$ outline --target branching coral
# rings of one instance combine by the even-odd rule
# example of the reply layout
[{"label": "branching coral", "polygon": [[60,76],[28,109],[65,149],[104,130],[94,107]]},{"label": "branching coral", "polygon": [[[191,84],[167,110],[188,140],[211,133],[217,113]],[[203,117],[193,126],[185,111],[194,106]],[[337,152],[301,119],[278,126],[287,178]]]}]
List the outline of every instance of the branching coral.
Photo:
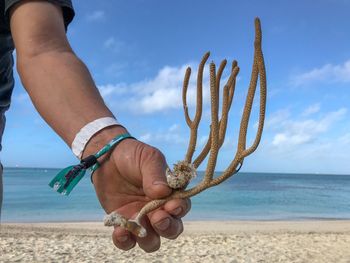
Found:
[{"label": "branching coral", "polygon": [[[198,129],[202,114],[203,96],[203,86],[202,88],[204,66],[208,59],[210,54],[209,52],[205,54],[199,66],[197,78],[197,88],[196,111],[192,121],[189,115],[186,97],[191,73],[191,68],[187,68],[184,79],[182,95],[185,119],[190,129],[190,137],[188,149],[184,160],[175,164],[173,171],[167,169],[167,177],[169,185],[175,189],[171,195],[164,199],[156,200],[151,201],[144,206],[134,220],[129,220],[114,212],[106,216],[105,221],[105,225],[119,225],[139,236],[146,236],[146,230],[140,225],[140,220],[143,216],[165,204],[169,200],[181,198],[189,198],[211,187],[219,184],[235,174],[239,169],[243,163],[243,159],[255,151],[261,139],[265,119],[266,97],[266,77],[264,60],[261,45],[262,36],[261,29],[260,20],[255,18],[255,27],[254,57],[251,78],[241,120],[236,153],[232,161],[224,172],[217,177],[213,178],[219,151],[223,144],[225,138],[229,112],[232,104],[235,90],[237,76],[239,72],[239,68],[236,61],[233,61],[230,75],[223,89],[223,94],[221,115],[219,119],[219,104],[220,82],[227,61],[223,59],[217,71],[214,62],[210,62],[210,84],[211,106],[211,116],[210,135],[206,144],[197,157],[192,161],[196,146]],[[247,137],[248,125],[258,82],[258,78],[260,78],[260,99],[259,118],[257,131],[255,139],[250,147],[247,147]],[[197,185],[190,189],[185,190],[191,178],[195,176],[196,170],[209,153],[208,162],[203,180]]]}]

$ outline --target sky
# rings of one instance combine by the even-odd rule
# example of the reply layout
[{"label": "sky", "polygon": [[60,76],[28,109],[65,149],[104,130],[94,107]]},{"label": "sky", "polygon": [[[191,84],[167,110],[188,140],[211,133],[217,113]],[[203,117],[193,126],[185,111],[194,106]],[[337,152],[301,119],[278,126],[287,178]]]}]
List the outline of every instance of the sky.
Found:
[{"label": "sky", "polygon": [[[218,65],[225,57],[230,63],[236,58],[240,68],[233,105],[230,114],[226,140],[220,152],[216,170],[223,171],[233,159],[236,152],[239,124],[250,78],[253,57],[254,17],[260,17],[263,31],[263,50],[265,58],[268,88],[266,120],[263,136],[257,151],[246,158],[242,171],[256,172],[321,173],[350,174],[350,18],[349,14],[350,0],[297,0],[293,1],[279,0],[262,1],[256,0],[235,1],[183,0],[174,1],[154,0],[115,1],[105,0],[75,0],[74,4],[76,15],[68,30],[68,38],[75,52],[88,67],[103,98],[120,122],[137,138],[160,149],[165,155],[170,165],[184,158],[189,138],[189,131],[184,118],[181,99],[182,83],[186,68],[191,65],[192,73],[188,95],[191,117],[195,110],[195,84],[197,67],[204,53],[210,50],[211,54],[209,61],[213,61]],[[36,111],[16,75],[16,84],[10,109],[7,113],[7,125],[3,141],[2,161],[5,166],[36,167],[63,167],[77,162],[67,145],[49,128]],[[203,147],[209,133],[210,117],[208,63],[204,75],[204,109],[198,137],[197,152]],[[248,146],[256,134],[259,95],[257,96],[253,109],[248,138]],[[205,170],[206,161],[199,169]],[[228,78],[228,69],[222,78]]]}]

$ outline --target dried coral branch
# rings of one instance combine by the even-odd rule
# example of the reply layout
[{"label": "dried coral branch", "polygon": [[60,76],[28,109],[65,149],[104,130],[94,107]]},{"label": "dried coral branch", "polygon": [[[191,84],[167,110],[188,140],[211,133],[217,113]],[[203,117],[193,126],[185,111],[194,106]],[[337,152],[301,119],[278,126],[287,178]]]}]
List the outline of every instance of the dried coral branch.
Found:
[{"label": "dried coral branch", "polygon": [[[232,104],[235,89],[236,79],[237,76],[239,71],[239,68],[236,61],[233,62],[234,67],[228,80],[224,88],[223,102],[222,111],[221,117],[219,123],[219,147],[220,149],[224,141],[226,132],[228,117],[228,113]],[[207,141],[207,142],[202,151],[194,161],[193,164],[195,168],[198,168],[199,166],[204,160],[207,156],[210,150],[211,142],[211,137],[210,135]],[[228,100],[226,103],[225,96],[226,90],[228,90]],[[219,85],[218,79],[217,81],[218,85]],[[211,130],[210,133],[211,135]]]},{"label": "dried coral branch", "polygon": [[[227,61],[225,58],[220,64],[219,68],[217,72],[216,79],[216,83],[217,93],[219,96],[220,91],[220,86],[221,78],[227,63]],[[219,106],[219,97],[218,95],[217,98],[217,103]]]},{"label": "dried coral branch", "polygon": [[186,94],[187,96],[187,91],[189,83],[191,73],[191,69],[189,66],[186,70],[185,76],[184,78],[183,89],[182,96],[184,112],[186,122],[189,127],[191,127],[192,123],[192,122],[189,116],[187,103]]},{"label": "dried coral branch", "polygon": [[[223,173],[223,174],[216,178],[211,182],[210,187],[218,184],[225,180],[233,174],[236,170],[239,164],[243,164],[243,159],[250,154],[255,151],[261,139],[264,123],[265,118],[266,100],[266,74],[263,55],[261,47],[261,40],[262,38],[260,21],[258,18],[255,21],[255,33],[256,31],[255,39],[254,48],[255,46],[254,58],[251,79],[246,102],[243,113],[241,121],[240,132],[238,142],[238,148],[234,159],[229,166]],[[260,77],[260,107],[258,128],[257,132],[256,137],[253,144],[250,148],[246,149],[246,138],[249,120],[251,112],[252,105],[256,89],[257,81],[258,77]]]},{"label": "dried coral branch", "polygon": [[198,128],[202,114],[203,95],[202,94],[203,90],[203,86],[202,84],[203,80],[203,76],[204,66],[206,62],[210,55],[208,51],[203,57],[201,62],[199,66],[197,77],[197,90],[196,111],[195,116],[192,122],[190,118],[188,112],[188,108],[186,100],[188,84],[189,80],[190,72],[190,68],[187,69],[184,82],[184,86],[182,98],[183,98],[184,112],[186,120],[191,132],[190,135],[190,139],[188,149],[185,157],[185,161],[189,164],[191,163],[193,155],[195,150],[197,139],[197,134]]},{"label": "dried coral branch", "polygon": [[208,162],[204,178],[204,182],[210,182],[213,176],[216,164],[218,154],[219,146],[219,134],[218,105],[219,89],[216,86],[217,83],[216,78],[215,66],[214,62],[211,62],[210,67],[210,83],[211,105],[211,126],[210,139],[211,143],[210,148],[210,153]]},{"label": "dried coral branch", "polygon": [[[167,177],[169,185],[175,189],[180,188],[164,199],[156,200],[151,201],[144,206],[134,220],[128,220],[114,212],[106,216],[105,221],[105,225],[120,225],[135,234],[141,236],[145,235],[145,229],[141,226],[140,221],[143,216],[158,208],[170,200],[180,198],[189,198],[199,193],[208,188],[219,184],[237,172],[243,163],[243,159],[255,151],[261,139],[264,124],[266,103],[266,77],[264,61],[261,45],[262,38],[260,20],[256,17],[255,27],[254,57],[250,83],[248,90],[247,97],[243,111],[238,138],[237,150],[232,161],[227,168],[220,176],[213,178],[218,154],[219,150],[225,139],[229,112],[232,104],[235,90],[236,80],[239,70],[236,61],[233,61],[232,66],[231,73],[227,82],[223,89],[222,110],[220,120],[219,117],[219,104],[220,82],[227,61],[223,59],[217,72],[213,62],[210,63],[210,83],[211,105],[211,122],[209,138],[203,149],[192,164],[192,158],[196,147],[198,128],[202,113],[202,87],[204,66],[209,56],[209,52],[205,54],[199,66],[197,78],[197,99],[196,112],[193,121],[190,119],[186,99],[191,71],[190,67],[186,71],[183,88],[183,96],[184,113],[186,122],[190,129],[190,138],[187,152],[184,161],[181,161],[174,165],[173,171],[167,169]],[[249,148],[246,148],[248,127],[257,85],[260,78],[260,96],[259,119],[258,128],[254,142]],[[190,179],[194,177],[197,168],[209,154],[207,166],[203,180],[199,184],[188,190],[183,189],[187,186]]]}]

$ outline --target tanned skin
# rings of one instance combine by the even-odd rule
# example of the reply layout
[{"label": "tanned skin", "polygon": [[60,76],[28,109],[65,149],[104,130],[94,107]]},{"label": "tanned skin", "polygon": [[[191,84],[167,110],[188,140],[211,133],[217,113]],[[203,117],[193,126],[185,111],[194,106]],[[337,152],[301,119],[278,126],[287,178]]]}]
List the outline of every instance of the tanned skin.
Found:
[{"label": "tanned skin", "polygon": [[[11,9],[10,20],[11,30],[17,53],[17,68],[22,82],[38,112],[59,136],[70,146],[75,136],[84,125],[98,118],[113,116],[101,97],[87,68],[81,60],[75,55],[66,37],[62,12],[61,8],[51,3],[43,1],[22,1]],[[94,173],[93,180],[97,196],[102,206],[107,213],[115,210],[129,218],[134,217],[137,213],[149,200],[162,198],[170,195],[171,191],[166,182],[165,171],[167,164],[163,154],[158,149],[136,140],[126,139],[115,148],[110,155],[101,160],[104,164]],[[136,243],[146,252],[152,252],[158,250],[160,246],[160,237],[171,239],[177,238],[183,231],[182,217],[190,210],[190,200],[171,200],[161,208],[149,214],[143,223],[147,230],[148,235],[144,238],[137,237],[119,227],[114,228],[112,236],[115,246],[123,250],[128,250],[134,247]],[[119,134],[125,133],[126,129],[120,126],[112,126],[97,133],[89,142],[84,152],[84,157],[95,153],[113,138]]]}]

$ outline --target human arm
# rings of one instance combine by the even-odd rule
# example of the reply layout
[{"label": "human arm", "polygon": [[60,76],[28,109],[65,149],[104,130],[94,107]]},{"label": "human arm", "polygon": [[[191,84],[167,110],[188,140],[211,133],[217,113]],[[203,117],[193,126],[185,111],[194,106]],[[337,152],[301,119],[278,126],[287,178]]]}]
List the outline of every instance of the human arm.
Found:
[{"label": "human arm", "polygon": [[[72,50],[66,37],[61,8],[45,1],[23,1],[11,9],[11,30],[17,52],[17,67],[23,84],[37,110],[45,120],[66,143],[70,146],[75,136],[84,125],[96,119],[113,115],[104,103],[84,63],[78,59]],[[166,185],[165,174],[166,164],[164,156],[156,149],[139,141],[127,139],[120,143],[104,161],[102,166],[94,173],[94,184],[98,198],[106,212],[110,212],[116,209],[127,217],[131,217],[150,199],[159,198],[169,195],[172,190]],[[180,218],[185,215],[190,206],[189,200],[173,200],[160,209],[149,215],[146,221],[148,236],[142,239],[135,237],[118,227],[113,231],[113,240],[116,246],[122,249],[129,249],[134,246],[136,241],[145,251],[155,251],[161,243],[159,237],[176,238],[182,231],[182,222]],[[105,129],[95,135],[88,144],[84,152],[84,156],[97,152],[111,139],[117,135],[126,132],[125,128],[118,126],[113,126]],[[170,226],[164,230],[157,228],[157,222],[168,219]],[[129,238],[124,242],[117,241],[122,236]],[[181,210],[179,214],[174,213],[177,208]],[[161,183],[154,184],[157,181]]]}]

